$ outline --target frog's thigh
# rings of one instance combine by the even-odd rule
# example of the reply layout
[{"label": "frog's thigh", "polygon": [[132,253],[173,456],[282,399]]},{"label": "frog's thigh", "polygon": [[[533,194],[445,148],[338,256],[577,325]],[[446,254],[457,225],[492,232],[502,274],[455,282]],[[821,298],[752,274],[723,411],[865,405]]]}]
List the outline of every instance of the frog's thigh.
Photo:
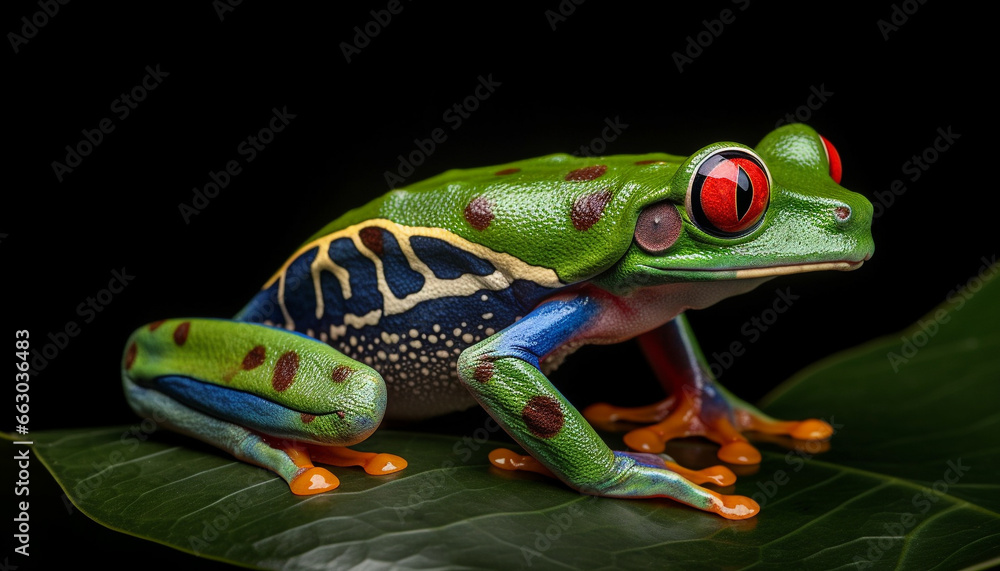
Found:
[{"label": "frog's thigh", "polygon": [[293,492],[299,495],[309,495],[335,489],[339,484],[339,480],[327,470],[312,466],[307,455],[302,454],[300,449],[290,444],[283,447],[264,436],[239,425],[199,412],[157,391],[139,386],[126,377],[124,381],[126,397],[134,410],[140,415],[154,420],[159,425],[190,436],[217,447],[244,461],[273,471],[286,481]]},{"label": "frog's thigh", "polygon": [[600,301],[586,296],[579,296],[571,299],[550,301],[541,305],[520,321],[463,352],[459,360],[459,375],[477,400],[506,431],[557,477],[582,492],[616,497],[669,497],[697,508],[715,512],[728,518],[745,518],[756,514],[759,508],[751,499],[738,496],[724,496],[697,486],[674,472],[658,457],[611,451],[577,410],[560,394],[539,369],[540,359],[562,344],[581,334],[601,310]]},{"label": "frog's thigh", "polygon": [[[123,363],[123,381],[130,404],[137,412],[221,448],[246,461],[271,469],[283,477],[297,494],[314,494],[336,486],[336,479],[326,470],[312,466],[310,445],[327,445],[337,448],[359,442],[373,432],[381,420],[385,403],[385,386],[378,374],[317,340],[275,328],[228,320],[185,319],[160,322],[138,329],[128,343]],[[361,465],[385,474],[388,465],[405,465],[398,457],[380,458],[365,457]]]}]

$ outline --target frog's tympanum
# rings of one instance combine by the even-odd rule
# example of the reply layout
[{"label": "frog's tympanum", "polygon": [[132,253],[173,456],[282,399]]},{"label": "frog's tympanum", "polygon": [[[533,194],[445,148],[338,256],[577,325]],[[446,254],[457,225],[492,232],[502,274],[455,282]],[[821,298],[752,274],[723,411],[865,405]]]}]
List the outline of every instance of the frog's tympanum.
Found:
[{"label": "frog's tympanum", "polygon": [[[481,405],[530,455],[498,450],[489,455],[493,466],[544,472],[587,494],[626,498],[666,497],[733,519],[752,517],[760,508],[748,497],[720,494],[697,484],[731,484],[736,478],[726,466],[688,471],[660,454],[667,439],[701,435],[719,444],[718,458],[732,464],[759,464],[760,452],[744,438],[743,431],[790,435],[794,439],[826,439],[833,429],[821,420],[778,421],[731,395],[715,382],[683,313],[752,289],[775,276],[818,270],[854,270],[872,255],[872,206],[866,199],[839,186],[842,165],[833,145],[810,128],[797,123],[772,131],[754,149],[731,141],[709,145],[687,158],[659,153],[598,157],[558,154],[483,168],[453,170],[389,193],[334,220],[302,244],[233,320],[184,318],[159,321],[136,330],[127,342],[122,364],[127,400],[137,412],[279,474],[297,495],[334,489],[337,477],[312,463],[362,466],[370,474],[389,474],[407,466],[402,457],[348,449],[372,434],[384,418],[419,419]],[[579,413],[545,376],[582,345],[618,343],[635,337],[670,397],[647,407],[625,409],[597,403]],[[633,451],[612,451],[587,421],[650,423],[627,434],[625,441]],[[565,382],[598,383],[608,388],[627,385],[630,366],[623,364],[617,378],[572,378]]]}]

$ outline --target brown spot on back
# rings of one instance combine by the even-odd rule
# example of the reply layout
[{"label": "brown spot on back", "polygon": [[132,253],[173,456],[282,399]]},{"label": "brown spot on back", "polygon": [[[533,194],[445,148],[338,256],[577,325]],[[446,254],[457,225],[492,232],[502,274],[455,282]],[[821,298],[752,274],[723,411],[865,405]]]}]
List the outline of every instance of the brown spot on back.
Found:
[{"label": "brown spot on back", "polygon": [[127,370],[131,368],[134,363],[137,353],[137,344],[133,341],[127,348],[125,356],[125,369]]},{"label": "brown spot on back", "polygon": [[345,413],[342,411],[336,411],[337,416],[341,419],[345,418]]},{"label": "brown spot on back", "polygon": [[337,383],[342,383],[350,376],[353,371],[350,366],[344,365],[337,365],[332,372],[332,380]]},{"label": "brown spot on back", "polygon": [[157,330],[166,320],[160,320],[149,324],[148,328],[150,332],[153,332]]},{"label": "brown spot on back", "polygon": [[301,419],[304,424],[308,424],[314,421],[316,417],[316,416],[311,414],[305,413],[301,413]]},{"label": "brown spot on back", "polygon": [[662,164],[668,164],[667,161],[656,159],[637,161],[633,164],[637,165],[641,165]]},{"label": "brown spot on back", "polygon": [[609,190],[605,189],[598,192],[582,196],[575,201],[571,210],[571,217],[574,227],[578,230],[583,231],[587,230],[600,220],[605,208],[612,196]]},{"label": "brown spot on back", "polygon": [[505,169],[495,172],[494,174],[498,176],[513,174],[518,172],[522,169],[516,168],[507,168],[509,169]]},{"label": "brown spot on back", "polygon": [[281,392],[289,388],[293,382],[299,366],[299,357],[295,351],[288,351],[280,356],[275,366],[272,381],[272,385],[275,391]]},{"label": "brown spot on back", "polygon": [[173,336],[175,343],[179,346],[183,346],[185,343],[189,334],[190,328],[190,322],[186,321],[181,323],[180,323],[174,331]]},{"label": "brown spot on back", "polygon": [[382,229],[375,227],[366,227],[360,230],[359,235],[364,246],[374,253],[379,257],[382,257],[383,253],[383,240]]},{"label": "brown spot on back", "polygon": [[475,380],[481,383],[486,383],[490,381],[495,373],[495,368],[493,362],[486,358],[480,358],[475,368],[473,376]]},{"label": "brown spot on back", "polygon": [[241,364],[241,369],[246,370],[251,370],[256,368],[264,362],[266,354],[265,347],[258,345],[249,351],[244,358]]},{"label": "brown spot on back", "polygon": [[522,417],[528,429],[535,435],[541,438],[550,438],[558,434],[564,423],[564,416],[559,403],[554,397],[544,396],[535,396],[530,399],[522,411]]},{"label": "brown spot on back", "polygon": [[471,200],[464,210],[464,216],[468,223],[474,228],[481,231],[486,229],[490,224],[494,218],[491,201],[484,196],[478,196]]},{"label": "brown spot on back", "polygon": [[569,172],[565,177],[565,181],[572,181],[576,182],[593,180],[600,177],[607,171],[607,165],[594,165],[592,166],[585,167]]}]

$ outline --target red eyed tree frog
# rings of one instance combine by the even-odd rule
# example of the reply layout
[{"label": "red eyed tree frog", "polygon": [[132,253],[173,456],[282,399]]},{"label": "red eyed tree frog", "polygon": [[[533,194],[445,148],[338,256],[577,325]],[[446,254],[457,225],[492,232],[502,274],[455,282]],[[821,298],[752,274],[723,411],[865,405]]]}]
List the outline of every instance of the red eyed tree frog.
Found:
[{"label": "red eyed tree frog", "polygon": [[[839,186],[841,166],[835,147],[809,127],[796,123],[771,132],[754,148],[731,142],[711,144],[687,158],[660,153],[598,157],[557,154],[490,167],[451,171],[387,194],[338,218],[304,242],[233,320],[173,319],[142,326],[128,339],[122,362],[125,393],[134,410],[279,474],[297,495],[322,492],[338,485],[334,474],[312,464],[361,465],[371,474],[393,473],[407,465],[398,455],[354,452],[347,447],[368,437],[385,418],[419,419],[481,405],[531,456],[496,450],[490,457],[496,467],[547,472],[584,493],[615,497],[666,497],[733,519],[752,517],[760,508],[750,498],[713,492],[698,483],[730,484],[736,479],[727,467],[688,471],[658,454],[670,438],[700,435],[719,443],[719,458],[738,465],[760,463],[760,453],[742,436],[744,431],[785,434],[802,439],[827,439],[832,427],[819,420],[777,421],[728,393],[714,380],[683,313],[751,289],[776,276],[814,270],[855,270],[873,254],[871,202]],[[545,376],[581,345],[616,343],[636,337],[670,397],[649,407],[623,409],[600,403],[579,413]],[[587,420],[651,422],[625,436],[632,451],[612,451]]]}]

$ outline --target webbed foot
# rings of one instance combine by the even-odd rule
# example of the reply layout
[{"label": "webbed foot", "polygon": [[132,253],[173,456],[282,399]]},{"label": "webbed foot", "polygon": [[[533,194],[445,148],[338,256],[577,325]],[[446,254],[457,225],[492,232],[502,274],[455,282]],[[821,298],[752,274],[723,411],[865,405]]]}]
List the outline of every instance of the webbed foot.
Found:
[{"label": "webbed foot", "polygon": [[771,435],[787,435],[798,440],[823,440],[833,435],[833,428],[823,420],[781,421],[770,418],[753,407],[726,393],[716,386],[707,391],[696,391],[684,386],[679,397],[672,397],[650,406],[631,408],[617,407],[604,403],[599,403],[586,408],[582,414],[592,423],[605,426],[613,423],[626,422],[641,423],[654,422],[648,426],[631,430],[624,437],[625,444],[632,450],[649,453],[662,453],[668,440],[692,436],[703,436],[719,444],[718,458],[730,464],[758,464],[761,460],[761,453],[744,437],[743,432],[758,432]]}]

